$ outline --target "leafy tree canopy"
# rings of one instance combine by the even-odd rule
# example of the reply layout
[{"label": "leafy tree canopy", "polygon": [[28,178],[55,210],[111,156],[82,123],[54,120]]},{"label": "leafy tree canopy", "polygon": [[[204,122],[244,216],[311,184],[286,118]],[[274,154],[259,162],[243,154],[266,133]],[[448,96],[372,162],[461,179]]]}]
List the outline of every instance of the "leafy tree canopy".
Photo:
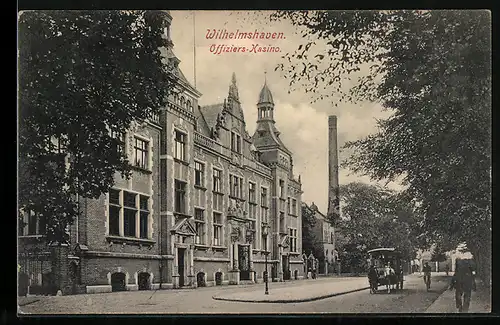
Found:
[{"label": "leafy tree canopy", "polygon": [[27,11],[19,13],[19,207],[24,211],[31,211],[46,219],[48,241],[63,241],[67,238],[66,227],[77,213],[76,194],[93,199],[108,191],[113,182],[115,172],[130,177],[130,165],[124,151],[116,148],[123,144],[118,134],[123,134],[130,126],[133,121],[143,121],[166,105],[167,96],[174,78],[167,70],[160,52],[166,41],[162,36],[164,31],[164,13],[159,11]]},{"label": "leafy tree canopy", "polygon": [[282,63],[277,68],[285,72],[292,87],[304,87],[319,99],[330,97],[336,104],[345,101],[376,101],[392,113],[389,119],[378,122],[379,131],[365,138],[347,143],[346,147],[354,152],[343,165],[357,173],[369,175],[373,180],[393,180],[402,177],[408,195],[417,202],[422,216],[421,231],[427,242],[454,243],[465,242],[482,267],[483,275],[489,272],[491,249],[491,141],[491,14],[486,10],[440,11],[413,11],[286,11],[274,13],[271,19],[287,19],[301,28],[305,37],[295,52],[286,54]]},{"label": "leafy tree canopy", "polygon": [[339,224],[337,246],[341,252],[341,257],[343,264],[363,268],[368,250],[380,247],[395,247],[401,252],[404,259],[409,260],[415,258],[417,249],[416,232],[418,228],[418,217],[415,212],[414,206],[411,201],[407,201],[401,194],[376,186],[363,183],[351,183],[341,186],[342,213],[343,217]]}]

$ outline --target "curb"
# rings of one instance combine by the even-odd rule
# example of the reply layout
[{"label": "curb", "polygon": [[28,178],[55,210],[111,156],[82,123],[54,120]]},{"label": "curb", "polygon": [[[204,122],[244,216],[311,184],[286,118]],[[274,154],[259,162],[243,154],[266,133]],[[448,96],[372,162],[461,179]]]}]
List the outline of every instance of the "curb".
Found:
[{"label": "curb", "polygon": [[369,287],[364,287],[346,291],[329,294],[315,297],[299,299],[292,299],[270,300],[258,300],[230,298],[225,298],[213,296],[212,299],[216,300],[225,301],[239,302],[254,303],[290,303],[307,302],[319,300],[337,296],[350,293],[361,291],[369,289]]}]

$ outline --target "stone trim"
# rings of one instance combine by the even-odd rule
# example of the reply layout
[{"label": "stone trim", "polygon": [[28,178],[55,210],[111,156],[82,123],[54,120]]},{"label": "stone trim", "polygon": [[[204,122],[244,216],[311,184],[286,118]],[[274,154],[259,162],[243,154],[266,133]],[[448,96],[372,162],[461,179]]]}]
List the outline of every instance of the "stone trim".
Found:
[{"label": "stone trim", "polygon": [[85,253],[85,257],[92,257],[115,258],[119,258],[142,259],[147,259],[160,260],[165,259],[169,260],[174,258],[174,256],[172,255],[154,255],[144,254],[122,253],[108,252],[92,251],[86,251]]}]

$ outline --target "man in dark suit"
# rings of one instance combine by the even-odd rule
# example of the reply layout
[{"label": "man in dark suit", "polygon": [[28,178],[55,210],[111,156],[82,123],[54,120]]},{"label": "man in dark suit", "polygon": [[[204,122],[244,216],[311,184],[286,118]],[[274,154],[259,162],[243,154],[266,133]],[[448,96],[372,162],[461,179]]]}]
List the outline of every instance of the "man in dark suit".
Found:
[{"label": "man in dark suit", "polygon": [[[451,290],[455,289],[455,293],[456,307],[460,313],[464,312],[464,313],[468,312],[470,304],[471,294],[471,290],[476,291],[476,286],[474,273],[471,265],[465,261],[457,259],[456,262],[455,272],[452,278],[450,289]],[[463,301],[461,300],[463,295]]]}]

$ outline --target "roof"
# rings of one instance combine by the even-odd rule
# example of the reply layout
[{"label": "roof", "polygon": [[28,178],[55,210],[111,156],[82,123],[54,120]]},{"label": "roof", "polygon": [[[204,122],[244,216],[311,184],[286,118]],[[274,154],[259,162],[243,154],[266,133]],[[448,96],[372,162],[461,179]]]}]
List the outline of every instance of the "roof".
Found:
[{"label": "roof", "polygon": [[[291,151],[287,148],[279,137],[279,132],[272,121],[267,120],[265,121],[259,121],[255,132],[252,138],[257,148],[261,147],[270,146],[277,146],[291,155]],[[264,135],[260,136],[259,133],[264,131]]]},{"label": "roof", "polygon": [[194,110],[194,114],[196,118],[197,124],[197,131],[206,136],[209,137],[211,136],[211,128],[208,124],[200,109],[202,109],[198,105]]},{"label": "roof", "polygon": [[223,111],[224,105],[223,103],[216,103],[218,104],[208,105],[200,107],[200,112],[203,116],[204,120],[209,128],[214,128],[217,122],[218,115]]},{"label": "roof", "polygon": [[272,104],[274,105],[273,97],[271,92],[267,85],[267,83],[265,83],[259,95],[259,99],[258,104]]}]

